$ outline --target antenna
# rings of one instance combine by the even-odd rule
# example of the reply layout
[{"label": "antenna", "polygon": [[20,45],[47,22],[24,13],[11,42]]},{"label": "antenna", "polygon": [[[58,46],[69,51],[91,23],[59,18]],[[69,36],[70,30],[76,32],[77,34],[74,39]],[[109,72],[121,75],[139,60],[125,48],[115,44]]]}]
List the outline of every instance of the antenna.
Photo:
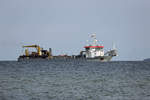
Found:
[{"label": "antenna", "polygon": [[116,48],[114,41],[113,44],[113,50],[117,49]]},{"label": "antenna", "polygon": [[91,34],[91,38],[93,38],[93,45],[97,45],[98,40],[96,38],[96,33],[92,33],[94,34]]},{"label": "antenna", "polygon": [[91,38],[96,39],[96,33],[92,33],[94,34],[91,34]]},{"label": "antenna", "polygon": [[88,47],[89,44],[89,40],[86,40],[87,44]]}]

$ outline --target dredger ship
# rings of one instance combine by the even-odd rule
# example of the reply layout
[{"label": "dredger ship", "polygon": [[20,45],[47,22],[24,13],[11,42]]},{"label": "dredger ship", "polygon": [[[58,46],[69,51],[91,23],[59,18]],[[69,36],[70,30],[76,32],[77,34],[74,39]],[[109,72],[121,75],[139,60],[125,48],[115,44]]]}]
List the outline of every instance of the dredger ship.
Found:
[{"label": "dredger ship", "polygon": [[[99,44],[98,45],[98,40],[96,38],[96,34],[93,34],[90,36],[92,41],[91,42],[91,43],[83,47],[86,49],[84,51],[80,51],[79,55],[70,55],[72,56],[66,55],[61,55],[55,56],[52,54],[52,50],[50,47],[49,50],[45,50],[38,45],[31,45],[23,46],[24,49],[25,47],[25,54],[24,54],[20,56],[19,55],[18,61],[35,60],[94,60],[104,62],[109,61],[113,58],[111,57],[117,56],[117,51],[115,47],[112,47],[114,48],[110,50],[105,53],[103,49],[105,47],[103,46]],[[34,52],[29,52],[28,48],[34,48],[37,50]]]}]

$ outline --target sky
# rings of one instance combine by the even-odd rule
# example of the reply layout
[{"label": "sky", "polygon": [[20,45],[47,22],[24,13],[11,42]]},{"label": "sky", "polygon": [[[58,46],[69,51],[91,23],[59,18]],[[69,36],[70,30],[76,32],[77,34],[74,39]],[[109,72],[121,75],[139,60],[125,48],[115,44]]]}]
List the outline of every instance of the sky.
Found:
[{"label": "sky", "polygon": [[114,42],[118,51],[118,56],[113,58],[113,60],[141,60],[146,58],[150,58],[150,0],[0,0],[0,60],[17,60],[18,56],[23,53],[22,45],[28,45],[37,44],[41,46],[45,49],[52,48],[54,55],[65,54],[71,55],[74,54],[79,54],[80,51],[85,49],[83,47],[87,44],[86,40],[88,40],[91,33],[96,33],[97,38],[100,44],[104,45],[104,50],[107,51],[111,49]]}]

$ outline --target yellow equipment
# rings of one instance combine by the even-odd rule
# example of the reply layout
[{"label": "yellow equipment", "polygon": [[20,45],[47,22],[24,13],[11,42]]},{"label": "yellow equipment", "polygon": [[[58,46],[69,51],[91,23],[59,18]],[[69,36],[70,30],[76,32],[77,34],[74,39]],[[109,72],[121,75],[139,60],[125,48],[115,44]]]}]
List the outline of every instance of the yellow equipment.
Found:
[{"label": "yellow equipment", "polygon": [[[23,46],[23,48],[27,47],[28,48],[36,48],[38,55],[41,56],[42,55],[40,46],[36,45],[26,45],[28,46]],[[28,49],[26,49],[25,52],[26,56],[30,55],[29,54]]]},{"label": "yellow equipment", "polygon": [[25,55],[28,56],[29,56],[29,52],[28,49],[25,49]]}]

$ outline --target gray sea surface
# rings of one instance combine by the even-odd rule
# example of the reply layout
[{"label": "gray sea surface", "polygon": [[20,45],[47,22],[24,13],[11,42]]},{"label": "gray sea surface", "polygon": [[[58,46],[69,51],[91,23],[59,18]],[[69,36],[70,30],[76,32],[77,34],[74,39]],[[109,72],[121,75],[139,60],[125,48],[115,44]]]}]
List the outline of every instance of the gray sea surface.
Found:
[{"label": "gray sea surface", "polygon": [[0,61],[0,100],[150,100],[150,62],[138,61],[121,61],[107,62],[85,61],[38,61],[28,62],[6,61]]}]

